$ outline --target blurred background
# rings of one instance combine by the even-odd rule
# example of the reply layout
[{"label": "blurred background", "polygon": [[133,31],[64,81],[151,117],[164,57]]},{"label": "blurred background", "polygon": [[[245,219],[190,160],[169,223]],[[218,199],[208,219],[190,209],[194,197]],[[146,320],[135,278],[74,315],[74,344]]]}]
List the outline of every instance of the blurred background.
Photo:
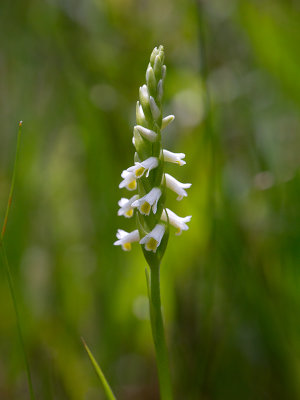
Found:
[{"label": "blurred background", "polygon": [[[153,46],[165,45],[167,72],[164,114],[176,114],[176,120],[164,133],[164,143],[169,150],[186,153],[187,166],[167,168],[182,182],[193,182],[188,197],[178,204],[175,194],[169,193],[168,206],[181,216],[193,215],[189,230],[178,238],[172,230],[161,273],[162,297],[176,399],[289,399],[300,399],[300,223],[299,131],[300,127],[300,3],[296,0],[84,0],[2,0],[0,7],[0,218],[4,217],[12,171],[19,119],[24,121],[15,195],[6,233],[7,251],[15,283],[25,340],[37,399],[104,400],[103,393],[80,340],[83,335],[120,400],[159,399],[154,353],[148,315],[143,255],[137,244],[129,254],[113,246],[117,229],[131,230],[135,222],[117,217],[117,201],[127,193],[118,189],[121,171],[132,164],[134,149],[131,142],[138,88],[145,82],[145,71]],[[17,335],[16,321],[4,268],[0,267],[0,399],[29,399],[24,361]]]}]

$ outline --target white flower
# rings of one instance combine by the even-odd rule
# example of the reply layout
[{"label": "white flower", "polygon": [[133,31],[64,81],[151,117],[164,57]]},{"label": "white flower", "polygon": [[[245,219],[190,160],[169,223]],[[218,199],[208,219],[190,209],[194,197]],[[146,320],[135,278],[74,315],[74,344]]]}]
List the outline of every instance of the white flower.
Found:
[{"label": "white flower", "polygon": [[158,166],[158,159],[155,157],[149,157],[149,158],[142,162],[135,162],[135,166],[130,167],[126,170],[129,172],[131,172],[135,174],[136,178],[139,178],[143,176],[146,171],[146,177],[148,177],[150,171]]},{"label": "white flower", "polygon": [[193,184],[189,183],[182,183],[180,182],[170,175],[166,173],[165,172],[166,186],[173,191],[178,194],[177,201],[182,200],[183,197],[187,197],[187,194],[185,190],[184,189],[188,188]]},{"label": "white flower", "polygon": [[149,215],[150,214],[151,206],[154,214],[157,212],[157,204],[160,197],[162,193],[160,188],[155,187],[147,194],[141,198],[135,201],[132,205],[132,207],[138,207],[139,210],[141,214],[145,215]]},{"label": "white flower", "polygon": [[141,239],[139,243],[141,244],[145,244],[145,248],[146,250],[156,252],[157,248],[160,244],[162,239],[165,232],[165,226],[162,224],[157,224],[151,232]]},{"label": "white flower", "polygon": [[174,122],[175,116],[173,115],[169,115],[162,119],[162,123],[161,128],[162,130],[166,128],[173,120]]},{"label": "white flower", "polygon": [[151,142],[155,142],[157,139],[157,133],[140,125],[136,125],[134,129],[137,129],[138,133],[143,136],[143,137]]},{"label": "white flower", "polygon": [[131,191],[136,189],[136,177],[134,173],[133,172],[129,172],[126,170],[124,170],[121,175],[121,176],[123,179],[123,181],[119,184],[119,188],[123,188],[125,187],[129,190]]},{"label": "white flower", "polygon": [[164,161],[169,162],[175,163],[181,166],[186,164],[186,162],[182,159],[185,158],[185,154],[183,153],[174,153],[164,149],[163,152]]},{"label": "white flower", "polygon": [[125,198],[121,198],[118,203],[118,204],[120,207],[119,211],[118,209],[118,214],[119,216],[123,215],[127,218],[129,218],[133,216],[133,211],[132,203],[137,200],[139,196],[137,195],[135,195],[129,199]]},{"label": "white flower", "polygon": [[115,241],[114,244],[115,245],[121,245],[123,250],[126,251],[130,251],[131,249],[131,243],[136,242],[137,242],[141,239],[140,238],[138,230],[135,230],[129,233],[123,230],[119,229],[116,235],[119,240]]},{"label": "white flower", "polygon": [[183,230],[188,230],[189,228],[186,223],[190,221],[192,217],[193,216],[189,216],[182,218],[177,215],[169,209],[167,207],[166,211],[165,208],[162,213],[161,220],[165,222],[168,222],[177,229],[176,233],[174,234],[179,235],[181,234]]}]

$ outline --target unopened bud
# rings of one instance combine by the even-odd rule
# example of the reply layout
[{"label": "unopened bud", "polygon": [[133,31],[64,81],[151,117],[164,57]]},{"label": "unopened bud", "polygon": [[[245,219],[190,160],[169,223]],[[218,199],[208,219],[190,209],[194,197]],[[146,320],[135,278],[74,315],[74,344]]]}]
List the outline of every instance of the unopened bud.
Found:
[{"label": "unopened bud", "polygon": [[149,65],[146,72],[146,80],[148,88],[149,91],[152,96],[155,96],[156,94],[156,87],[157,83],[153,69],[150,64]]},{"label": "unopened bud", "polygon": [[162,74],[162,69],[163,63],[161,58],[158,54],[155,58],[154,65],[154,67],[153,67],[155,75],[157,79],[160,79]]},{"label": "unopened bud", "polygon": [[151,95],[150,98],[150,106],[152,114],[154,119],[157,120],[160,118],[161,114],[160,110],[157,105],[153,97]]},{"label": "unopened bud", "polygon": [[155,57],[158,55],[159,51],[157,48],[158,47],[155,47],[152,52],[150,57],[150,61],[151,65],[154,65]]},{"label": "unopened bud", "polygon": [[162,119],[162,123],[161,128],[162,130],[166,128],[175,118],[175,116],[174,115],[170,115]]}]

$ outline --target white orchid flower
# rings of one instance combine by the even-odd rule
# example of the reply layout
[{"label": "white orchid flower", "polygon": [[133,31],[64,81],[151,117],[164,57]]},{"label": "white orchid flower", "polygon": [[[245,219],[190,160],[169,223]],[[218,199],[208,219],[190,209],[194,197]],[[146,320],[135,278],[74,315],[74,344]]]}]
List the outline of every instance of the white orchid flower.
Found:
[{"label": "white orchid flower", "polygon": [[149,158],[142,162],[135,162],[135,166],[130,167],[126,170],[129,172],[133,172],[135,174],[136,178],[139,178],[143,176],[146,171],[146,177],[148,177],[151,170],[157,167],[158,165],[158,158],[154,157],[149,157]]},{"label": "white orchid flower", "polygon": [[136,177],[134,173],[126,170],[124,170],[121,175],[121,176],[123,179],[119,185],[119,188],[122,188],[126,187],[127,189],[131,191],[135,190],[137,186],[136,181]]},{"label": "white orchid flower", "polygon": [[164,149],[163,152],[164,161],[167,162],[169,162],[177,164],[180,166],[182,166],[186,164],[186,162],[182,159],[185,158],[185,154],[183,153],[174,153],[170,151]]},{"label": "white orchid flower", "polygon": [[167,222],[169,221],[170,224],[176,228],[176,235],[180,235],[183,231],[185,231],[189,229],[188,225],[186,223],[191,221],[192,216],[182,217],[180,217],[170,210],[170,209],[167,208],[163,210],[161,218],[162,221]]},{"label": "white orchid flower", "polygon": [[119,216],[123,215],[127,218],[131,218],[133,215],[134,210],[132,206],[132,203],[138,199],[139,197],[138,195],[134,195],[129,199],[125,198],[121,198],[118,203],[118,204],[120,207],[119,211],[118,209],[118,214]]},{"label": "white orchid flower", "polygon": [[157,205],[158,201],[161,196],[162,193],[160,188],[155,187],[147,194],[141,198],[135,201],[132,205],[132,207],[138,207],[139,210],[141,214],[145,215],[149,215],[152,207],[152,208],[154,215],[157,211]]},{"label": "white orchid flower", "polygon": [[151,232],[141,239],[139,243],[141,244],[145,244],[145,249],[148,251],[152,251],[155,253],[160,244],[162,239],[165,232],[165,225],[163,224],[157,224]]},{"label": "white orchid flower", "polygon": [[121,245],[123,250],[126,251],[130,251],[131,249],[131,243],[136,242],[137,242],[141,239],[140,238],[138,230],[135,230],[129,233],[119,228],[116,235],[119,240],[115,241],[114,244],[115,245]]},{"label": "white orchid flower", "polygon": [[184,189],[190,188],[192,184],[190,183],[182,183],[180,182],[170,175],[166,173],[165,172],[166,186],[177,194],[178,194],[177,201],[182,200],[183,197],[187,197],[187,193]]}]

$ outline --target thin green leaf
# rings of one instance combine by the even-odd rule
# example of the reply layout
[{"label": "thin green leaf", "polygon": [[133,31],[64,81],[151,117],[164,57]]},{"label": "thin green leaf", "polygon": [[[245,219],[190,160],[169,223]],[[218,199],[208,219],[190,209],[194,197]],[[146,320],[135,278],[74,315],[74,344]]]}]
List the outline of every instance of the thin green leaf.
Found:
[{"label": "thin green leaf", "polygon": [[31,400],[35,400],[29,362],[26,351],[22,332],[20,315],[19,313],[17,300],[14,287],[13,279],[8,261],[4,244],[4,237],[6,230],[8,218],[12,202],[14,189],[17,166],[20,144],[22,125],[22,121],[20,121],[19,124],[16,153],[14,163],[12,179],[6,211],[2,228],[0,236],[0,244],[1,256],[3,264],[7,277],[8,283],[16,318],[17,328],[19,339],[23,353],[26,369],[28,383],[30,395]]},{"label": "thin green leaf", "polygon": [[92,363],[96,373],[103,386],[104,392],[105,390],[106,395],[109,400],[116,400],[116,398],[111,389],[100,367],[90,350],[83,338],[81,338],[86,351]]}]

